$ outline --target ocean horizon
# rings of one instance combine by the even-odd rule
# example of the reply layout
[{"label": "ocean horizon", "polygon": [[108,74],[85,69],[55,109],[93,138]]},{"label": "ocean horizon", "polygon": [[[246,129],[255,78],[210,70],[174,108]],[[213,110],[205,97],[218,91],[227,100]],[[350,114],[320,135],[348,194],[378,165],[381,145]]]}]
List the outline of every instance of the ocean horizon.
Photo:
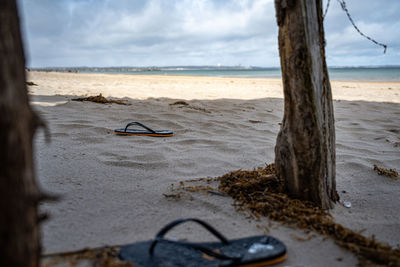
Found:
[{"label": "ocean horizon", "polygon": [[[119,74],[142,75],[167,75],[190,76],[232,77],[251,78],[281,78],[281,69],[276,67],[269,68],[257,67],[225,67],[203,66],[173,66],[171,67],[65,67],[43,68],[33,68],[30,70],[43,71],[55,71],[64,72],[87,73]],[[392,66],[388,67],[332,67],[328,68],[329,76],[331,80],[346,81],[400,81],[400,66]]]}]

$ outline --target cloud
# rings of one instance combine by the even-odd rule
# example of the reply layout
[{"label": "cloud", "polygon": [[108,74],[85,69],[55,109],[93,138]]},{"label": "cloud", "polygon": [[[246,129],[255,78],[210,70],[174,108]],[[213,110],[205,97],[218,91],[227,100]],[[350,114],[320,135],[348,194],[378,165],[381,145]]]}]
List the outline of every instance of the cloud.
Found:
[{"label": "cloud", "polygon": [[[278,29],[275,20],[274,0],[268,0],[119,0],[19,0],[24,27],[25,45],[28,56],[28,64],[33,67],[56,66],[119,66],[123,65],[140,66],[165,65],[236,65],[279,66],[277,42]],[[383,50],[366,41],[354,31],[336,1],[332,0],[331,6],[325,23],[326,31],[328,63],[332,62],[339,66],[342,58],[354,58],[354,62],[368,62]],[[349,2],[348,7],[361,29],[380,40],[388,42],[395,46],[387,51],[391,53],[392,59],[383,58],[381,63],[398,61],[399,38],[395,33],[398,28],[398,14],[400,7],[398,0],[374,1],[353,0]],[[371,12],[379,9],[381,12]]]}]

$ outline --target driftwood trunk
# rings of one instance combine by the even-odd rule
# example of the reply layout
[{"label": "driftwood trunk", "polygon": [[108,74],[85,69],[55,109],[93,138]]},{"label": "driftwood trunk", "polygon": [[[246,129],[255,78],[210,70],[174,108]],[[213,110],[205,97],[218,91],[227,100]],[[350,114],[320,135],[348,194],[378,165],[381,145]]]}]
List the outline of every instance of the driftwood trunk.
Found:
[{"label": "driftwood trunk", "polygon": [[8,0],[0,0],[0,266],[39,266],[40,248],[37,205],[40,199],[40,195],[35,182],[32,155],[32,139],[38,120],[29,106],[25,78],[25,64],[16,1]]},{"label": "driftwood trunk", "polygon": [[277,22],[279,27],[279,47],[284,93],[284,116],[281,129],[278,135],[275,150],[276,157],[275,162],[278,177],[284,181],[288,193],[296,198],[312,201],[324,209],[333,208],[333,203],[339,199],[336,189],[335,174],[335,140],[334,117],[331,90],[325,59],[325,44],[322,11],[322,0],[275,0]]}]

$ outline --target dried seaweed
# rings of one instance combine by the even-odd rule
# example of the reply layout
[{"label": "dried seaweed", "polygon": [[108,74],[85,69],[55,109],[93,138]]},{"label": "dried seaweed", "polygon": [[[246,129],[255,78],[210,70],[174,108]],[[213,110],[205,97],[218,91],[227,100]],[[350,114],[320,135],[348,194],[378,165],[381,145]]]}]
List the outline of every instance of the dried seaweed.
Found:
[{"label": "dried seaweed", "polygon": [[262,121],[256,120],[249,120],[249,122],[254,124],[263,123]]},{"label": "dried seaweed", "polygon": [[374,165],[374,169],[378,174],[379,175],[384,175],[390,178],[395,179],[399,177],[400,176],[398,172],[394,169],[388,169],[381,167],[376,166],[378,165]]},{"label": "dried seaweed", "polygon": [[73,252],[60,253],[44,256],[40,265],[40,267],[63,266],[67,265],[70,266],[78,265],[84,262],[89,262],[90,266],[99,267],[133,267],[133,263],[121,261],[118,256],[119,252],[119,247],[102,247],[100,248],[92,249],[86,248],[82,250]]},{"label": "dried seaweed", "polygon": [[195,184],[197,185],[187,185],[182,188],[186,191],[193,192],[197,192],[208,193],[208,191],[213,191],[214,189],[214,188],[210,186],[206,186],[199,184]]},{"label": "dried seaweed", "polygon": [[176,194],[164,194],[162,195],[166,198],[169,198],[177,200],[181,199],[181,198],[184,193],[183,192],[179,192]]},{"label": "dried seaweed", "polygon": [[71,100],[76,101],[88,101],[97,103],[106,104],[113,103],[121,105],[129,105],[129,104],[124,102],[120,100],[109,100],[102,96],[102,94],[100,94],[96,96],[92,96],[81,98],[76,98]]},{"label": "dried seaweed", "polygon": [[29,81],[28,82],[27,80],[26,85],[31,86],[39,86],[33,82]]},{"label": "dried seaweed", "polygon": [[172,106],[175,105],[179,105],[188,106],[189,104],[187,102],[183,101],[177,101],[168,105]]},{"label": "dried seaweed", "polygon": [[400,249],[393,249],[389,245],[378,242],[373,237],[369,238],[362,235],[334,222],[333,217],[327,212],[321,209],[310,202],[291,198],[285,193],[285,189],[283,185],[275,175],[275,169],[272,163],[264,168],[259,168],[252,171],[245,171],[241,170],[229,173],[214,180],[220,181],[219,188],[220,192],[228,194],[234,199],[236,208],[240,210],[244,209],[249,210],[256,216],[265,216],[274,221],[278,221],[290,226],[312,231],[334,239],[338,245],[351,251],[357,255],[360,260],[368,261],[389,266],[400,266]]}]

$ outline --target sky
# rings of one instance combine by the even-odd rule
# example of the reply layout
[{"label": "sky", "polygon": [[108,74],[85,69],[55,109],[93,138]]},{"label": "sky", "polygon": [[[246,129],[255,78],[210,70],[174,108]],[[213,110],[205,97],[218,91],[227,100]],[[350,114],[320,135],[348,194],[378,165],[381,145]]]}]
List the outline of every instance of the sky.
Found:
[{"label": "sky", "polygon": [[[190,66],[203,65],[279,67],[279,55],[277,42],[278,32],[275,17],[274,0],[18,0],[25,51],[28,67],[70,67],[85,66],[92,67],[129,66]],[[325,18],[326,57],[328,66],[349,66],[400,65],[400,0],[346,0],[347,7],[357,25],[363,33],[389,46],[385,55],[383,49],[358,34],[341,8],[337,0],[331,0],[329,9]],[[328,1],[324,0],[324,9]]]}]

